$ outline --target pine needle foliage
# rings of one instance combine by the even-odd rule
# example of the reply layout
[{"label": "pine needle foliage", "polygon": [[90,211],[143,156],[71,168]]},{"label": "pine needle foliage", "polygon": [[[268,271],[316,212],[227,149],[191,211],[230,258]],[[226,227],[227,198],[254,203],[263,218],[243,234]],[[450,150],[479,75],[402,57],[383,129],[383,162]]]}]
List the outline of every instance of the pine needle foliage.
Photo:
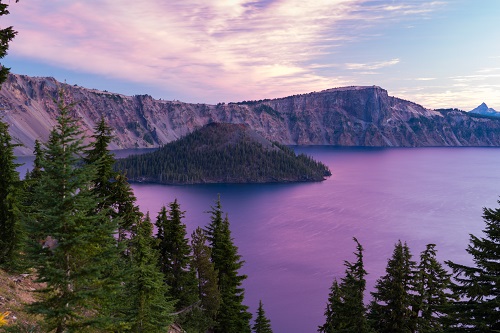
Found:
[{"label": "pine needle foliage", "polygon": [[255,321],[255,322],[252,328],[254,333],[273,333],[270,320],[267,317],[264,310],[263,305],[261,299],[259,302],[259,306],[257,311],[257,315]]},{"label": "pine needle foliage", "polygon": [[493,209],[489,208],[483,208],[483,219],[486,225],[483,231],[484,236],[480,237],[470,234],[470,243],[466,250],[473,258],[474,265],[469,266],[448,261],[446,263],[453,271],[454,284],[453,289],[459,298],[450,309],[451,324],[449,330],[451,332],[500,332],[500,326],[500,212],[500,208]]},{"label": "pine needle foliage", "polygon": [[243,304],[244,294],[244,290],[241,286],[243,281],[248,276],[237,273],[244,263],[238,253],[238,248],[234,245],[227,216],[223,219],[223,213],[220,200],[220,197],[210,211],[211,217],[211,221],[206,230],[208,240],[212,250],[212,261],[218,273],[219,288],[221,295],[221,306],[216,318],[217,324],[215,328],[215,333],[226,333],[231,332],[246,333],[250,333],[250,324],[251,314],[247,311],[248,307]]},{"label": "pine needle foliage", "polygon": [[78,121],[71,114],[71,106],[65,103],[62,91],[58,101],[59,117],[39,160],[42,170],[33,189],[32,207],[28,221],[28,229],[31,237],[30,248],[30,259],[38,274],[38,282],[46,283],[46,288],[42,289],[43,296],[29,307],[32,312],[44,316],[48,331],[63,332],[83,331],[92,327],[96,328],[104,325],[108,318],[103,318],[99,308],[106,298],[109,291],[118,287],[118,282],[111,278],[109,273],[110,259],[117,257],[115,240],[113,236],[116,226],[107,219],[105,214],[97,209],[101,201],[92,192],[92,181],[95,171],[93,166],[81,162],[87,146],[83,144],[84,136],[78,125]]},{"label": "pine needle foliage", "polygon": [[24,237],[24,229],[21,224],[21,204],[20,200],[21,194],[21,184],[16,167],[20,165],[15,163],[14,148],[19,145],[13,143],[10,135],[8,131],[8,125],[0,120],[0,263],[3,267],[12,269],[18,266],[19,257]]}]

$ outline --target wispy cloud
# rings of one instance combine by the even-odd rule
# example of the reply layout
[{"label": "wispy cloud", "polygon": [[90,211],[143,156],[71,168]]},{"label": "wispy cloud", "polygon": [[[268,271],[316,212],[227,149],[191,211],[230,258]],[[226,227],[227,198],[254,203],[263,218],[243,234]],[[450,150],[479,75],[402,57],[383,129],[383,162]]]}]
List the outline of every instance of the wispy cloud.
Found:
[{"label": "wispy cloud", "polygon": [[396,58],[391,60],[379,62],[363,63],[348,63],[346,64],[346,68],[350,70],[375,70],[395,65],[399,63],[400,59]]},{"label": "wispy cloud", "polygon": [[[78,2],[31,0],[28,5],[21,2],[11,7],[10,24],[15,25],[20,34],[12,46],[12,53],[76,71],[93,73],[113,78],[159,86],[168,86],[169,90],[188,92],[200,99],[215,101],[225,98],[273,97],[292,93],[312,91],[352,83],[340,75],[323,74],[320,70],[322,65],[334,70],[336,65],[323,65],[318,61],[328,55],[335,62],[335,48],[359,36],[352,30],[361,29],[366,22],[372,23],[388,18],[398,18],[402,15],[416,15],[431,11],[442,2],[416,1],[404,6],[376,5],[372,1],[358,0],[322,0],[307,2],[300,0],[272,0],[266,1],[244,0],[223,1],[217,0],[192,0],[157,2],[132,1],[125,4],[117,0],[109,0]],[[348,69],[368,73],[398,64],[400,60],[396,58],[387,61],[345,64]]]}]

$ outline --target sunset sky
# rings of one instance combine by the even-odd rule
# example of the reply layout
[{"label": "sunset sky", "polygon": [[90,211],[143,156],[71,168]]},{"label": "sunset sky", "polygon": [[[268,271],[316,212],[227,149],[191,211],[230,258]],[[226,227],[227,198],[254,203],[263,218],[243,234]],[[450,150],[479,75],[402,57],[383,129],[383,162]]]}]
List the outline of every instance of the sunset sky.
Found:
[{"label": "sunset sky", "polygon": [[368,1],[356,0],[155,0],[136,1],[102,0],[71,1],[67,0],[22,0],[18,3],[12,0],[9,7],[11,14],[1,18],[1,27],[12,25],[19,32],[2,62],[14,73],[35,76],[51,76],[67,83],[129,95],[149,94],[156,98],[189,102],[212,103],[273,98],[349,85],[378,85],[388,90],[389,94],[419,103],[428,108],[453,107],[469,110],[484,102],[500,112],[500,0],[372,0]]}]

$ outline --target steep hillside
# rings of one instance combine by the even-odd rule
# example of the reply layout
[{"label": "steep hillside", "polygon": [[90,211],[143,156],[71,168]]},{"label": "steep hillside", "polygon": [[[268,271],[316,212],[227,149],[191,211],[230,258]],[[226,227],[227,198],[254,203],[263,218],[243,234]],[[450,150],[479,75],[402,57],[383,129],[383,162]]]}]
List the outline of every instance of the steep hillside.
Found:
[{"label": "steep hillside", "polygon": [[125,170],[130,181],[150,182],[168,184],[225,183],[256,183],[321,181],[331,174],[328,167],[304,155],[296,156],[293,150],[281,145],[270,142],[244,124],[233,124],[211,123],[195,131],[180,139],[170,143],[151,153],[140,155],[136,155],[117,161],[115,167],[119,170]]},{"label": "steep hillside", "polygon": [[11,125],[10,130],[13,138],[27,146],[16,153],[31,154],[35,139],[46,140],[57,114],[54,98],[58,96],[58,90],[63,89],[68,99],[75,103],[74,109],[89,133],[99,119],[104,116],[114,131],[116,138],[110,148],[156,147],[179,138],[211,122],[238,123],[246,124],[266,138],[284,144],[358,146],[500,146],[500,120],[475,117],[463,112],[455,111],[443,113],[426,109],[418,104],[389,96],[386,90],[376,86],[339,88],[276,99],[212,105],[186,103],[175,101],[156,100],[147,95],[127,96],[63,84],[51,78],[30,77],[22,75],[11,75],[0,91],[0,116]]}]

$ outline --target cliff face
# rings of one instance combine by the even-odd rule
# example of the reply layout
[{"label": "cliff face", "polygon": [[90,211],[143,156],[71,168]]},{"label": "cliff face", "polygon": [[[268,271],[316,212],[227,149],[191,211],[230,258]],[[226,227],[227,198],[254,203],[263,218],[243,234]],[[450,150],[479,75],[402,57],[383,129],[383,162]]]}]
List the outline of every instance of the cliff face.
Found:
[{"label": "cliff face", "polygon": [[360,146],[399,146],[406,147],[429,146],[500,146],[500,120],[474,117],[469,114],[454,110],[446,112],[431,111],[411,102],[388,96],[387,91],[379,87],[346,87],[277,99],[213,105],[184,103],[176,101],[155,100],[147,95],[127,96],[63,84],[51,78],[37,78],[11,74],[0,90],[0,115],[10,126],[11,135],[26,146],[17,150],[17,154],[31,154],[35,139],[46,141],[57,116],[56,100],[59,89],[63,89],[68,100],[74,103],[73,109],[81,121],[83,127],[89,135],[102,116],[114,130],[115,139],[111,149],[153,147],[175,140],[211,122],[244,123],[268,139],[282,144]]}]

